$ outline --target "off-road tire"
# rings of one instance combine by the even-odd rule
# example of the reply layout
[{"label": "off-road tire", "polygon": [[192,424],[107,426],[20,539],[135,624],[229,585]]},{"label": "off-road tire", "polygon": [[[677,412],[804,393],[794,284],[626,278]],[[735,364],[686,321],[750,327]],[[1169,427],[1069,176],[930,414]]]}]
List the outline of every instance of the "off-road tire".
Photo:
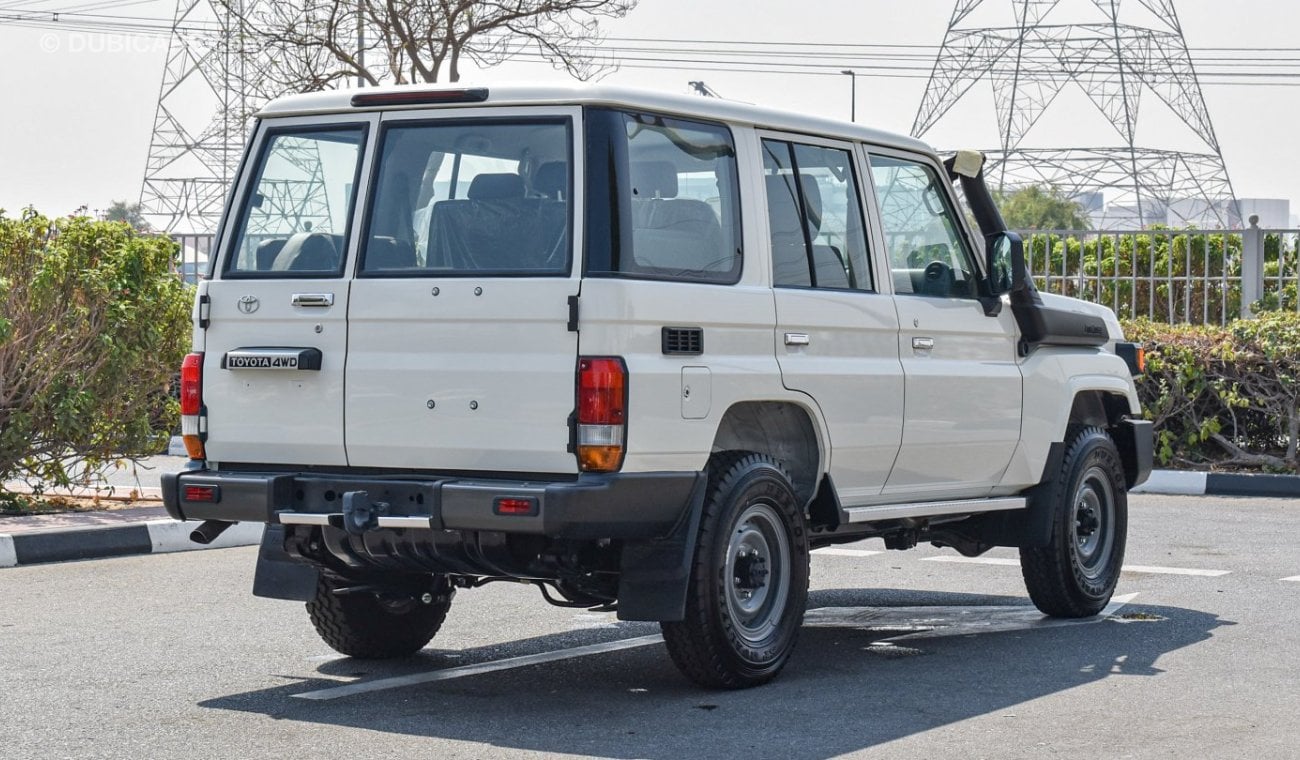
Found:
[{"label": "off-road tire", "polygon": [[1064,618],[1090,617],[1102,611],[1109,602],[1120,577],[1126,544],[1127,514],[1126,482],[1121,457],[1113,441],[1105,431],[1096,427],[1072,429],[1062,467],[1051,487],[1051,530],[1049,544],[1039,548],[1021,547],[1020,554],[1022,572],[1030,598],[1038,609],[1047,615]]},{"label": "off-road tire", "polygon": [[415,598],[388,600],[367,592],[336,594],[334,590],[343,584],[321,576],[314,599],[306,603],[307,611],[318,634],[331,648],[347,656],[365,659],[387,659],[407,656],[419,651],[433,638],[446,618],[454,591],[444,577],[435,576],[427,589],[433,601],[425,603],[418,594]]},{"label": "off-road tire", "polygon": [[727,452],[713,456],[709,471],[709,484],[695,550],[684,621],[660,623],[672,662],[690,679],[706,687],[737,689],[759,685],[775,677],[790,658],[803,619],[808,592],[809,553],[805,518],[789,477],[777,462],[761,454],[742,452]]}]

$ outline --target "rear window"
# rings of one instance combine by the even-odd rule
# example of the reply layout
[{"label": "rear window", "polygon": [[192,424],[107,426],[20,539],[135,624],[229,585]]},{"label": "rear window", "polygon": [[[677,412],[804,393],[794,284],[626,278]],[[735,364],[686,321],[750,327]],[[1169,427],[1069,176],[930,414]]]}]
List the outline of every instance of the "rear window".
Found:
[{"label": "rear window", "polygon": [[567,275],[570,260],[571,138],[568,119],[426,121],[389,126],[383,133],[379,168],[361,256],[361,276],[452,276],[478,274],[517,275]]},{"label": "rear window", "polygon": [[739,279],[742,261],[738,182],[735,148],[730,132],[725,126],[648,114],[592,110],[587,120],[588,140],[587,271],[591,274],[734,284]]},{"label": "rear window", "polygon": [[235,276],[298,277],[332,277],[341,275],[365,129],[364,125],[307,130],[282,130],[269,133],[259,154],[255,179],[242,207],[234,246],[225,266],[227,274]]}]

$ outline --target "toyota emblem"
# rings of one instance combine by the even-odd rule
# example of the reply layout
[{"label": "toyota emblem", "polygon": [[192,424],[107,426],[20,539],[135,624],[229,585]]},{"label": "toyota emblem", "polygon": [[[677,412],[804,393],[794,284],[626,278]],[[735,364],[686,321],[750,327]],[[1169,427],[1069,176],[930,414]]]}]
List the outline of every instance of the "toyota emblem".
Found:
[{"label": "toyota emblem", "polygon": [[257,297],[250,295],[246,295],[239,298],[237,305],[240,312],[246,314],[251,314],[255,312],[259,309],[260,303]]}]

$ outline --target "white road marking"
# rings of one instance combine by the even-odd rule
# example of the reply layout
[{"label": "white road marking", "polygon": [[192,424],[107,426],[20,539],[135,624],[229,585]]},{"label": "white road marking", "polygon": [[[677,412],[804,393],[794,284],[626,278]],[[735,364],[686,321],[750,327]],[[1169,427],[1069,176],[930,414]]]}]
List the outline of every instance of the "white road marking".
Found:
[{"label": "white road marking", "polygon": [[[1124,565],[1123,572],[1211,577],[1217,577],[1229,574],[1232,571],[1156,566],[1134,565]],[[923,561],[970,564],[980,564],[1004,566],[1019,566],[1019,560],[1012,558],[988,557],[971,557],[944,555],[924,557]]]},{"label": "white road marking", "polygon": [[1300,575],[1296,575],[1298,576],[1293,576],[1285,578],[1280,579],[1280,581],[1291,582],[1300,582]]},{"label": "white road marking", "polygon": [[897,633],[881,640],[886,642],[1070,626],[1092,624],[1110,619],[1138,595],[1134,593],[1116,597],[1095,617],[1079,619],[1050,618],[1029,605],[904,607],[882,608],[863,607],[849,608],[820,608],[808,611],[805,616],[805,625],[813,627],[841,627]]},{"label": "white road marking", "polygon": [[663,641],[662,634],[644,636],[517,657],[403,676],[359,682],[292,695],[296,698],[317,701],[326,701],[354,695],[470,676],[591,655],[617,651],[657,644]]},{"label": "white road marking", "polygon": [[813,554],[836,556],[865,557],[879,554],[883,552],[876,550],[866,550],[852,549],[837,547],[824,547],[813,550]]},{"label": "white road marking", "polygon": [[922,561],[928,561],[969,564],[979,564],[1009,566],[1019,566],[1019,560],[1014,558],[986,557],[971,557],[947,555],[939,555],[937,556],[925,557]]},{"label": "white road marking", "polygon": [[0,535],[0,567],[13,567],[17,565],[17,558],[13,538],[9,535]]},{"label": "white road marking", "polygon": [[1213,577],[1217,577],[1229,574],[1232,571],[1222,570],[1212,570],[1156,566],[1124,565],[1123,572],[1145,573],[1179,575]]}]

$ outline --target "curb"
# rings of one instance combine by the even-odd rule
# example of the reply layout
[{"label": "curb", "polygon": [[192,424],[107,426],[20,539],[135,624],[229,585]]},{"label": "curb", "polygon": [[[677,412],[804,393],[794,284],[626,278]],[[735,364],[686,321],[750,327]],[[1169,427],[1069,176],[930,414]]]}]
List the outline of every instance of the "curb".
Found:
[{"label": "curb", "polygon": [[1133,493],[1181,495],[1247,496],[1266,497],[1300,497],[1300,476],[1289,475],[1248,474],[1161,470],[1154,470],[1144,484],[1133,489]]},{"label": "curb", "polygon": [[0,568],[43,563],[157,553],[224,548],[260,544],[264,525],[260,523],[238,523],[227,530],[210,545],[201,545],[189,541],[190,532],[199,525],[199,521],[180,522],[167,519],[87,528],[67,528],[0,535]]}]

